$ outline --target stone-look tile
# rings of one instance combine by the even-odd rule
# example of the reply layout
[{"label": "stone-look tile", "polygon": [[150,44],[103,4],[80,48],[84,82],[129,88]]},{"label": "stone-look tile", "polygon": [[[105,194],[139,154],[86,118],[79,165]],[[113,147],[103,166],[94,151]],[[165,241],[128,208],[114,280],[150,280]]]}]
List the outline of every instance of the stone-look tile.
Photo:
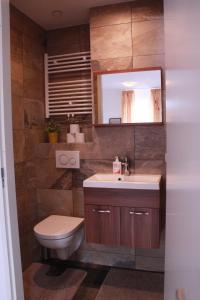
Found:
[{"label": "stone-look tile", "polygon": [[57,143],[58,144],[42,143],[44,144],[39,144],[36,148],[36,156],[39,158],[54,158],[55,156],[55,151],[57,150],[76,151],[76,150],[80,151],[80,159],[90,159],[93,154],[94,156],[94,143],[75,144]]},{"label": "stone-look tile", "polygon": [[150,125],[148,126],[136,126],[135,131],[135,160],[164,160],[165,158],[165,149],[166,145],[165,134],[165,127],[162,125]]},{"label": "stone-look tile", "polygon": [[163,10],[163,0],[150,0],[152,1],[146,0],[137,0],[132,2],[132,20],[135,21],[140,21],[158,19],[163,18],[164,11]]},{"label": "stone-look tile", "polygon": [[37,145],[36,144],[35,155],[36,153],[36,158],[43,159],[51,158],[55,158],[55,151],[58,150],[66,150],[66,145],[68,144],[62,143],[53,144],[47,143],[41,143]]},{"label": "stone-look tile", "polygon": [[[80,150],[80,159],[83,160],[92,160],[92,159],[96,160],[113,159],[117,155],[123,157],[127,156],[133,160],[134,154],[133,155],[134,147],[134,128],[129,126],[129,127],[110,127],[103,128],[93,129],[93,143],[75,144],[57,143],[59,144],[53,145],[47,143],[41,144],[36,147],[36,156],[39,158],[55,158],[55,150]],[[111,142],[111,135],[112,137],[112,145]]]},{"label": "stone-look tile", "polygon": [[24,102],[23,97],[16,95],[12,95],[12,121],[13,129],[24,129]]},{"label": "stone-look tile", "polygon": [[44,103],[40,101],[32,99],[29,99],[25,98],[24,101],[24,111],[25,127],[27,128],[31,128],[35,126],[40,127],[44,127],[44,119],[45,115],[44,108]]},{"label": "stone-look tile", "polygon": [[156,257],[151,257],[137,256],[136,254],[135,268],[139,270],[155,271],[158,272],[164,272],[164,258]]},{"label": "stone-look tile", "polygon": [[33,231],[29,231],[31,232],[29,234],[25,234],[21,236],[20,237],[20,243],[21,253],[22,265],[23,271],[32,263],[40,260],[40,246],[35,237]]},{"label": "stone-look tile", "polygon": [[90,25],[86,24],[84,24],[79,27],[80,33],[79,39],[80,43],[80,51],[90,51]]},{"label": "stone-look tile", "polygon": [[95,71],[108,71],[115,70],[113,71],[120,70],[124,70],[133,68],[133,58],[131,57],[120,57],[116,58],[104,59],[96,60],[92,61],[92,70]]},{"label": "stone-look tile", "polygon": [[45,32],[43,28],[41,27],[36,23],[29,18],[26,17],[26,15],[24,15],[24,23],[23,34],[32,38],[34,44],[36,41],[38,45],[39,45],[45,41]]},{"label": "stone-look tile", "polygon": [[95,7],[90,10],[90,26],[93,27],[102,27],[102,26],[118,24],[129,23],[131,22],[131,3],[121,3],[119,4],[109,5],[105,6]]},{"label": "stone-look tile", "polygon": [[72,184],[73,182],[73,187],[80,188],[84,187],[83,186],[83,180],[95,174],[96,173],[111,173],[112,171],[112,160],[104,160],[100,159],[102,160],[81,160],[81,163],[80,170],[74,170],[73,173],[73,179]]},{"label": "stone-look tile", "polygon": [[151,20],[153,21],[136,22],[132,23],[132,29],[133,51],[133,56],[150,55],[163,54],[164,52],[164,27],[163,20]]},{"label": "stone-look tile", "polygon": [[[94,147],[94,152],[96,159],[111,159],[113,160],[116,155],[117,155],[122,158],[126,156],[131,159],[133,158],[134,146],[134,127],[130,126],[126,126],[128,127],[110,127],[96,128],[93,133],[95,146]],[[91,159],[93,158],[92,156]]]},{"label": "stone-look tile", "polygon": [[[48,52],[50,55],[70,53],[89,50],[89,26],[87,25],[80,25],[82,26],[78,26],[66,28],[47,31],[47,48]],[[84,32],[84,36],[85,42],[83,43],[82,37],[80,40],[80,34]],[[84,50],[83,46],[85,46]]]},{"label": "stone-look tile", "polygon": [[166,165],[164,160],[135,160],[135,173],[138,174],[160,174],[165,175]]},{"label": "stone-look tile", "polygon": [[36,169],[37,183],[37,187],[41,189],[48,189],[53,188],[54,184],[56,184],[56,182],[58,187],[58,183],[59,180],[63,181],[64,179],[64,187],[67,189],[71,189],[71,186],[66,186],[66,183],[70,182],[66,176],[66,181],[63,177],[63,176],[65,173],[66,172],[65,169],[60,169],[56,168],[56,165],[55,158],[51,158],[49,159],[37,159],[36,162]]},{"label": "stone-look tile", "polygon": [[18,30],[22,32],[23,32],[24,28],[25,17],[24,14],[23,14],[12,5],[10,5],[10,23],[11,29]]},{"label": "stone-look tile", "polygon": [[30,188],[23,191],[17,192],[17,202],[18,214],[19,232],[22,237],[25,234],[27,234],[32,231],[35,224],[37,224],[38,220],[37,215],[37,204],[36,197],[37,197],[35,189],[30,189]]},{"label": "stone-look tile", "polygon": [[108,253],[96,251],[78,250],[77,252],[73,254],[70,258],[70,260],[74,260],[79,261],[85,263],[90,263],[99,265],[110,266],[119,267],[130,268],[135,268],[135,257],[134,255],[126,254],[112,253]]},{"label": "stone-look tile", "polygon": [[24,130],[25,138],[25,145],[24,152],[25,160],[27,161],[34,160],[35,158],[35,151],[36,145],[42,142],[43,142],[44,138],[44,134],[43,129],[39,129],[33,128],[35,129],[26,129]]},{"label": "stone-look tile", "polygon": [[26,189],[32,189],[36,188],[36,172],[35,163],[32,161],[27,161],[29,162],[15,163],[15,174],[16,190],[21,193],[22,192]]},{"label": "stone-look tile", "polygon": [[111,58],[124,57],[128,57],[132,56],[132,47],[131,26],[131,22],[126,24],[121,24],[117,25],[100,27],[96,28],[91,28],[90,34],[91,42],[91,54],[92,60],[107,59]]},{"label": "stone-look tile", "polygon": [[25,35],[23,37],[23,64],[28,67],[30,67],[39,71],[43,73],[44,71],[44,46],[43,41],[41,41],[41,45],[37,40],[35,41],[33,40],[31,36],[30,37]]},{"label": "stone-look tile", "polygon": [[23,69],[23,74],[24,78],[23,82],[24,90],[24,97],[26,98],[33,99],[37,99],[43,101],[44,101],[44,75],[36,70],[33,69],[29,67],[24,66]]},{"label": "stone-look tile", "polygon": [[24,131],[22,130],[13,130],[13,139],[14,155],[14,159],[15,163],[23,162],[24,160],[24,156],[25,142],[25,138]]},{"label": "stone-look tile", "polygon": [[84,217],[84,198],[83,189],[81,188],[74,188],[72,189],[73,205],[73,215],[76,217]]},{"label": "stone-look tile", "polygon": [[16,61],[14,62],[22,63],[23,57],[23,36],[21,32],[20,31],[11,29],[10,34],[11,46],[12,44],[11,51],[11,60]]},{"label": "stone-look tile", "polygon": [[160,67],[164,70],[165,65],[164,56],[165,55],[161,54],[159,55],[149,55],[137,56],[133,57],[133,68],[145,68]]},{"label": "stone-look tile", "polygon": [[52,214],[57,215],[73,216],[73,208],[72,191],[66,190],[43,189],[42,189],[38,189],[37,194],[38,207],[38,211],[39,219],[42,219]]},{"label": "stone-look tile", "polygon": [[99,252],[120,254],[127,255],[131,255],[133,258],[134,261],[135,249],[133,248],[128,248],[121,246],[109,246],[101,244],[89,243],[84,242],[81,246],[80,249],[83,250]]},{"label": "stone-look tile", "polygon": [[23,96],[23,65],[19,62],[12,60],[11,63],[11,80],[12,94],[20,96]]},{"label": "stone-look tile", "polygon": [[51,187],[51,189],[55,189],[59,190],[57,189],[64,190],[71,190],[72,188],[72,171],[70,170],[66,170],[62,175],[62,176],[57,179],[53,184]]},{"label": "stone-look tile", "polygon": [[[35,145],[44,141],[43,132],[44,106],[44,79],[43,70],[44,36],[44,32],[41,28],[11,5],[10,15],[11,23],[11,54],[12,106],[13,129],[15,168],[15,174],[18,214],[19,228],[23,268],[25,268],[35,259],[39,259],[39,246],[33,236],[33,226],[38,222],[37,217],[36,182],[35,151]],[[35,97],[36,100],[41,100],[33,104],[33,101],[25,100],[25,97]],[[28,130],[24,126],[28,124]]]}]

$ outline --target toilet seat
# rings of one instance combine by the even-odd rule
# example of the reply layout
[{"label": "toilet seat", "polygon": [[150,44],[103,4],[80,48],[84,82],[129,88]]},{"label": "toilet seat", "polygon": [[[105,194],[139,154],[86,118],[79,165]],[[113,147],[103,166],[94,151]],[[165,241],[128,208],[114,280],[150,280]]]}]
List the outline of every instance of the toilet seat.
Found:
[{"label": "toilet seat", "polygon": [[63,239],[73,235],[82,225],[84,221],[84,219],[83,218],[71,217],[67,216],[51,215],[39,223],[34,227],[34,231],[36,235],[42,239]]}]

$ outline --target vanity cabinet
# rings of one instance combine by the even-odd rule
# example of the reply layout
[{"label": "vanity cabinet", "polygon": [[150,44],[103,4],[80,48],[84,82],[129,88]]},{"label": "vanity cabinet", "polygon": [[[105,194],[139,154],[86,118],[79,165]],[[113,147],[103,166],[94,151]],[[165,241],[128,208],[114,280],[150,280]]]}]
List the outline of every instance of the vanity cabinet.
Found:
[{"label": "vanity cabinet", "polygon": [[84,188],[85,214],[85,225],[86,241],[89,242],[115,246],[120,245],[132,248],[155,248],[159,247],[160,223],[160,190],[134,190],[116,189],[94,188]]},{"label": "vanity cabinet", "polygon": [[87,241],[89,242],[102,244],[107,245],[120,245],[120,208],[118,207],[109,206],[93,205],[86,205],[85,210],[85,216],[86,222],[85,224]]}]

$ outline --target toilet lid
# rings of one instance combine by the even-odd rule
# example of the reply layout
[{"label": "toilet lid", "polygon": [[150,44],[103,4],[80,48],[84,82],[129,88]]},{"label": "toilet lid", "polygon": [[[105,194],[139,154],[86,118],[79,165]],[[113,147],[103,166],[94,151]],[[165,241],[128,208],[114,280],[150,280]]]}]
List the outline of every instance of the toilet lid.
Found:
[{"label": "toilet lid", "polygon": [[84,219],[82,218],[73,217],[65,216],[51,215],[39,223],[34,227],[34,230],[35,234],[44,239],[60,239],[65,238],[72,235],[75,231],[79,229],[83,223]]}]

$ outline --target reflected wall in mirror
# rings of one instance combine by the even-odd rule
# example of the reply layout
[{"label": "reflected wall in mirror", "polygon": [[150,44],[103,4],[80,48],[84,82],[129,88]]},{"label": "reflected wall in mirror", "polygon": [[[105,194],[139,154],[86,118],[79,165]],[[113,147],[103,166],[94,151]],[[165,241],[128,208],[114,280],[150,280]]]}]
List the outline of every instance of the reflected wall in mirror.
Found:
[{"label": "reflected wall in mirror", "polygon": [[152,123],[158,123],[162,122],[162,97],[161,74],[161,69],[154,68],[152,69],[134,70],[130,71],[116,72],[103,72],[94,74],[94,79],[95,97],[94,101],[95,105],[95,124],[113,124]]}]

